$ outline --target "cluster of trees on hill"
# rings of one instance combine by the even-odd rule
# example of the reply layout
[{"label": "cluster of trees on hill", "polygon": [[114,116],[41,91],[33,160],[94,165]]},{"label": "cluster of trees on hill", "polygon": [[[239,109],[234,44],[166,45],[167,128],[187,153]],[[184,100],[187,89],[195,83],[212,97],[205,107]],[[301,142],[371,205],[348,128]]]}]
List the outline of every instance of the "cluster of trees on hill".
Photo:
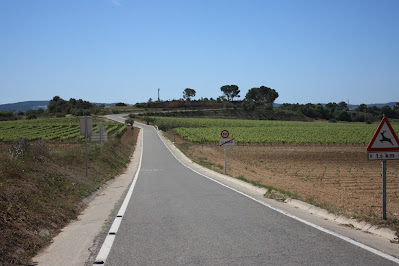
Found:
[{"label": "cluster of trees on hill", "polygon": [[[255,117],[259,117],[259,110],[273,110],[273,105],[275,101],[279,96],[278,91],[265,86],[256,87],[249,89],[242,101],[235,101],[235,99],[240,98],[240,88],[236,85],[225,85],[220,88],[222,95],[216,99],[210,98],[202,98],[196,101],[192,100],[196,93],[195,89],[187,88],[183,90],[183,96],[180,100],[166,101],[167,102],[157,101],[153,102],[151,98],[147,103],[137,103],[135,107],[148,108],[193,107],[223,107],[235,109],[239,108],[248,113],[256,113]],[[399,108],[392,108],[388,106],[380,108],[375,106],[369,107],[362,103],[356,110],[349,110],[348,105],[344,102],[337,103],[331,102],[327,104],[290,104],[286,103],[279,106],[278,110],[287,110],[312,119],[321,119],[328,120],[333,122],[338,121],[369,122],[378,121],[384,115],[389,118],[399,118]]]},{"label": "cluster of trees on hill", "polygon": [[72,98],[68,101],[63,99],[56,95],[49,103],[48,108],[45,110],[41,108],[34,110],[28,110],[25,112],[21,111],[17,113],[10,111],[0,112],[0,121],[5,121],[21,119],[35,119],[39,117],[50,117],[52,116],[63,117],[69,114],[77,116],[87,115],[94,114],[99,114],[105,106],[103,104],[98,106],[87,101],[81,99],[77,100]]},{"label": "cluster of trees on hill", "polygon": [[337,103],[333,102],[325,105],[319,104],[311,104],[309,103],[304,105],[298,104],[283,104],[278,108],[282,109],[296,111],[308,117],[316,119],[324,119],[332,121],[364,122],[368,122],[377,121],[383,114],[388,118],[399,118],[399,108],[393,108],[386,106],[379,108],[375,106],[368,107],[364,104],[359,105],[359,107],[354,110],[349,111],[346,103],[344,102]]},{"label": "cluster of trees on hill", "polygon": [[87,115],[100,113],[101,109],[105,106],[98,106],[91,103],[87,101],[81,99],[77,100],[72,98],[68,101],[63,99],[56,95],[50,102],[47,109],[49,113],[54,114],[61,117],[67,115],[65,114],[70,114],[78,116]]},{"label": "cluster of trees on hill", "polygon": [[9,121],[21,119],[22,117],[26,116],[27,119],[33,119],[37,118],[37,116],[43,115],[45,112],[45,110],[41,108],[40,108],[36,110],[27,110],[26,112],[20,111],[17,113],[12,112],[14,111],[6,111],[0,112],[0,121]]},{"label": "cluster of trees on hill", "polygon": [[9,111],[3,111],[1,112],[0,113],[0,121],[4,121],[17,120],[18,117],[13,113],[15,112]]},{"label": "cluster of trees on hill", "polygon": [[[274,101],[278,98],[279,94],[275,90],[265,86],[262,86],[258,88],[251,88],[247,93],[243,101],[234,101],[235,98],[240,98],[240,88],[236,85],[225,85],[220,88],[222,95],[216,99],[210,98],[202,98],[194,102],[202,102],[207,103],[211,102],[218,103],[226,103],[226,107],[230,107],[237,103],[246,102],[245,105],[247,108],[252,109],[259,105],[259,103],[266,104],[269,108],[273,108]],[[183,97],[178,100],[166,101],[166,103],[174,102],[192,102],[192,98],[196,96],[196,90],[189,88],[183,89]],[[162,104],[157,104],[163,101],[154,101],[150,98],[146,103],[136,103],[136,107],[143,108],[162,107]],[[190,103],[183,104],[175,105],[177,106],[190,107]],[[191,104],[193,107],[199,104]]]}]

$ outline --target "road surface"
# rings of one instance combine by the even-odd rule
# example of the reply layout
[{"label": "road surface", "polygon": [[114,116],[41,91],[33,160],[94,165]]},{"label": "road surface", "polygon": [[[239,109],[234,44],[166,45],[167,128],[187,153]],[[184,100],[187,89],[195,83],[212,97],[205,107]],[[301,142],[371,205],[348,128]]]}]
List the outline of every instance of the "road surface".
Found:
[{"label": "road surface", "polygon": [[141,167],[136,178],[130,199],[107,256],[101,259],[105,261],[105,265],[396,265],[397,261],[388,256],[383,256],[376,254],[333,235],[326,233],[274,210],[246,196],[219,184],[193,171],[180,163],[165,145],[153,127],[143,125],[143,150]]}]

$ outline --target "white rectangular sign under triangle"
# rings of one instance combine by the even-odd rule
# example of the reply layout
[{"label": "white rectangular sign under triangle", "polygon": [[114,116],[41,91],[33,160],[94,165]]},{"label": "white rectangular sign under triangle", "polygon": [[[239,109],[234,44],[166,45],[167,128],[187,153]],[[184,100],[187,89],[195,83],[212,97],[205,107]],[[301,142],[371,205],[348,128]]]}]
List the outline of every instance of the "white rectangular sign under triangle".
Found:
[{"label": "white rectangular sign under triangle", "polygon": [[399,152],[399,140],[395,132],[386,117],[384,117],[381,122],[378,128],[369,144],[367,148],[368,154],[368,160],[398,160],[399,158],[397,152]]}]

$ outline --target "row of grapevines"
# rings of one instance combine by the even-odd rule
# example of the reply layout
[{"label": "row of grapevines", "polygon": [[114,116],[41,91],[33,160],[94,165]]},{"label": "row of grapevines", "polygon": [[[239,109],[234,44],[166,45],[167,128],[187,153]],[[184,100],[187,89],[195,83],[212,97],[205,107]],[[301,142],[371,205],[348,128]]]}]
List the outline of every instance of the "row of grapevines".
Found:
[{"label": "row of grapevines", "polygon": [[[372,137],[377,128],[377,124],[353,123],[329,123],[313,122],[249,120],[185,118],[155,117],[155,122],[160,129],[174,129],[182,137],[187,140],[194,142],[217,142],[220,137],[220,132],[225,129],[229,130],[230,136],[235,138],[237,142],[246,143],[350,143],[354,144],[359,143],[368,143]],[[399,124],[395,123],[391,123],[395,131],[399,132]]]},{"label": "row of grapevines", "polygon": [[[367,130],[356,129],[338,130],[333,130],[325,128],[321,128],[318,130],[314,130],[310,128],[271,127],[267,128],[255,127],[250,128],[240,127],[229,127],[230,136],[236,139],[237,142],[242,143],[367,143],[371,138],[374,132]],[[218,127],[216,128],[212,127],[210,128],[176,128],[175,131],[183,138],[192,142],[218,142],[222,128]]]},{"label": "row of grapevines", "polygon": [[[39,139],[50,140],[58,139],[62,140],[66,140],[74,138],[81,138],[80,133],[80,122],[79,118],[73,117],[67,118],[54,118],[30,120],[8,121],[4,121],[0,122],[0,141],[6,142],[15,141],[22,137],[26,137],[30,140],[35,140]],[[121,124],[114,122],[103,122],[108,132],[114,131],[121,127]],[[96,133],[99,121],[95,121],[93,124],[93,129]]]}]

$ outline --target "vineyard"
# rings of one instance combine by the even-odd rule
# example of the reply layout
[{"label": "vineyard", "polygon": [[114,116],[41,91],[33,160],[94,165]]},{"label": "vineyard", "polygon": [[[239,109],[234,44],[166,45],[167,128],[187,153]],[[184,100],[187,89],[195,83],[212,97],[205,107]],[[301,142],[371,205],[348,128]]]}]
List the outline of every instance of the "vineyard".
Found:
[{"label": "vineyard", "polygon": [[[167,130],[172,129],[184,139],[194,143],[213,142],[218,142],[222,130],[227,129],[230,133],[230,137],[235,138],[238,143],[298,143],[359,144],[367,144],[371,139],[374,133],[377,128],[377,124],[353,123],[334,123],[283,121],[257,120],[240,120],[218,119],[182,118],[155,117],[155,124],[162,130]],[[399,133],[399,124],[391,122],[395,131]]]},{"label": "vineyard", "polygon": [[[83,138],[80,134],[80,126],[79,117],[68,117],[66,118],[54,118],[30,120],[8,121],[0,122],[0,141],[5,142],[10,142],[15,141],[22,137],[25,137],[32,141],[37,139],[48,140],[46,141],[52,140],[69,141]],[[126,129],[126,126],[116,122],[109,122],[107,121],[103,123],[108,134],[112,133],[113,135],[118,134]],[[94,133],[98,132],[97,127],[101,120],[93,120],[93,131]]]}]

